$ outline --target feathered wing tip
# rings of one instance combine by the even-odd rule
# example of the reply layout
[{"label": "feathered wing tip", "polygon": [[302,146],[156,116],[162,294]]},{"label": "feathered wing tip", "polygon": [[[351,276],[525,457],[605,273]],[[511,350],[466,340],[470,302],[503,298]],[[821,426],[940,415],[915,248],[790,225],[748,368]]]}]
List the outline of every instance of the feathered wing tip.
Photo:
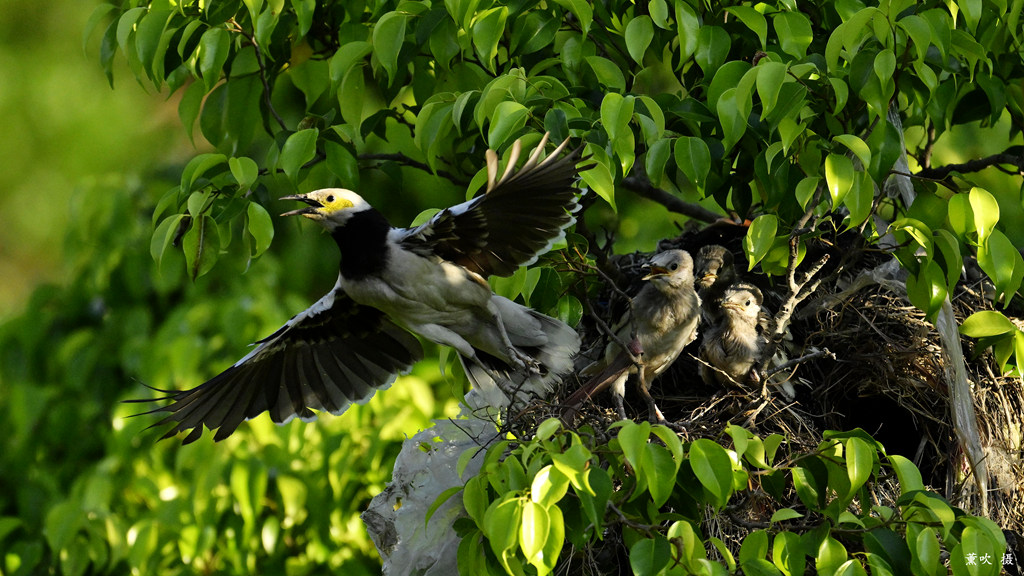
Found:
[{"label": "feathered wing tip", "polygon": [[379,390],[388,388],[399,373],[407,372],[423,356],[422,347],[415,336],[387,319],[376,309],[357,305],[342,292],[334,291],[308,310],[296,316],[271,336],[260,341],[250,354],[208,381],[190,390],[178,391],[159,390],[165,397],[134,402],[167,401],[171,402],[141,414],[166,414],[151,427],[171,426],[162,439],[170,438],[185,431],[184,445],[197,440],[206,428],[214,433],[214,441],[220,441],[233,433],[242,422],[268,412],[275,423],[283,424],[296,417],[311,421],[319,411],[339,415],[354,403],[365,403]]}]

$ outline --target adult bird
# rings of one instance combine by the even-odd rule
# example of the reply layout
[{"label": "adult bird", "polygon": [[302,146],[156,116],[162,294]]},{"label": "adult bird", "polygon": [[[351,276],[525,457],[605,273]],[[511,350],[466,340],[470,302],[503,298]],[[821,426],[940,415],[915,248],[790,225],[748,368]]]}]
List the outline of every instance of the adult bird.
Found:
[{"label": "adult bird", "polygon": [[706,329],[699,354],[702,362],[698,369],[702,378],[707,384],[725,385],[731,382],[743,384],[759,378],[754,369],[759,361],[767,341],[764,327],[770,321],[762,306],[763,298],[761,291],[755,286],[745,283],[738,283],[726,288],[721,300],[721,314],[717,322]]},{"label": "adult bird", "polygon": [[505,404],[520,387],[541,392],[574,367],[571,358],[579,349],[576,331],[561,322],[494,294],[485,278],[490,275],[510,275],[521,265],[531,264],[561,238],[573,221],[580,191],[575,187],[579,150],[562,155],[568,140],[542,160],[547,134],[521,168],[514,170],[521,152],[520,142],[514,143],[507,168],[499,179],[497,154],[487,150],[488,183],[485,192],[464,203],[440,211],[426,223],[412,228],[393,228],[384,216],[353,191],[337,188],[284,197],[308,205],[282,215],[299,215],[321,224],[331,235],[341,251],[340,273],[334,288],[307,310],[300,312],[231,367],[198,387],[183,391],[164,391],[171,403],[145,413],[168,413],[154,425],[174,424],[163,438],[191,430],[184,443],[199,439],[204,427],[215,431],[215,442],[229,436],[243,421],[268,411],[275,422],[315,418],[314,410],[340,414],[353,403],[363,403],[424,356],[415,334],[456,349],[470,379],[491,404]]},{"label": "adult bird", "polygon": [[736,281],[736,274],[733,263],[734,257],[730,251],[721,245],[712,244],[703,246],[698,250],[695,262],[695,276],[698,293],[701,298],[703,319],[706,324],[716,323],[721,313],[720,303],[725,290]]},{"label": "adult bird", "polygon": [[[610,385],[619,418],[626,418],[623,402],[626,381],[631,374],[635,374],[638,389],[648,406],[650,419],[660,422],[666,421],[649,392],[651,382],[672,364],[684,348],[696,338],[700,314],[700,300],[694,286],[693,260],[687,251],[673,249],[656,254],[647,265],[648,273],[642,278],[647,282],[631,302],[629,312],[612,327],[615,337],[606,347],[603,358],[584,369],[583,374],[592,377],[564,402],[570,410]],[[639,367],[629,361],[629,355],[621,345],[633,346],[630,353],[642,352],[642,358]]]}]

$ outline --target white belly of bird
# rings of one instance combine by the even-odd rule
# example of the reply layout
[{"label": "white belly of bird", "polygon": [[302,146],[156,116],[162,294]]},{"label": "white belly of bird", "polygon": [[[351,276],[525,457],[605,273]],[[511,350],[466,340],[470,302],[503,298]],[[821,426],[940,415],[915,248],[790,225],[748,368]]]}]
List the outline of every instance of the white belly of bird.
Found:
[{"label": "white belly of bird", "polygon": [[430,339],[459,348],[462,343],[450,337],[448,331],[461,334],[475,324],[474,320],[487,315],[487,309],[492,293],[487,284],[461,267],[442,261],[432,261],[412,253],[400,250],[392,250],[388,266],[382,274],[358,280],[341,279],[341,286],[352,299],[359,303],[377,308],[405,327]]}]

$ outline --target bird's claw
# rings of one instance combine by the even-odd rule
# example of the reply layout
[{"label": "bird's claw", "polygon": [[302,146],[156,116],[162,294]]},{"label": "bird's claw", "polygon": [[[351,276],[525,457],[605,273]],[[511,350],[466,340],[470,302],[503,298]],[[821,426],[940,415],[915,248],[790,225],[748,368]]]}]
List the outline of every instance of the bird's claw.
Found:
[{"label": "bird's claw", "polygon": [[536,360],[520,351],[514,347],[509,347],[509,357],[512,363],[517,369],[522,370],[532,375],[537,375],[541,374],[540,365]]}]

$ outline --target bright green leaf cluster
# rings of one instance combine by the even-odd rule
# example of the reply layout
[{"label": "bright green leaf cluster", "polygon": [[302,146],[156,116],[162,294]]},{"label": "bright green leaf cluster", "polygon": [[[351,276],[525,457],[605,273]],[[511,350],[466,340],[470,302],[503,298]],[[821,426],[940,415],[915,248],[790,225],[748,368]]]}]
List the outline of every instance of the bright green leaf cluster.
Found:
[{"label": "bright green leaf cluster", "polygon": [[[879,574],[934,573],[942,549],[954,557],[954,573],[962,574],[968,553],[1001,559],[1005,544],[1001,531],[990,521],[964,514],[924,487],[918,469],[902,456],[887,456],[881,446],[861,429],[846,433],[828,432],[817,449],[805,453],[781,452],[785,438],[776,434],[762,438],[735,424],[727,428],[732,449],[708,438],[684,443],[667,427],[628,421],[616,422],[608,432],[618,432],[608,443],[599,443],[589,428],[567,431],[558,419],[541,423],[532,439],[508,439],[488,447],[480,473],[467,479],[461,495],[469,518],[460,525],[459,571],[476,574],[548,574],[556,569],[558,558],[567,549],[586,550],[598,546],[613,530],[621,531],[634,574],[728,574],[740,569],[745,573],[798,575],[813,566],[820,574]],[[717,538],[704,536],[703,526],[736,498],[748,498],[753,486],[769,496],[772,511],[767,529],[753,530],[735,550]],[[892,507],[876,504],[875,487],[892,470],[899,479],[902,494]],[[997,574],[1000,566],[993,562],[980,573]]]}]

